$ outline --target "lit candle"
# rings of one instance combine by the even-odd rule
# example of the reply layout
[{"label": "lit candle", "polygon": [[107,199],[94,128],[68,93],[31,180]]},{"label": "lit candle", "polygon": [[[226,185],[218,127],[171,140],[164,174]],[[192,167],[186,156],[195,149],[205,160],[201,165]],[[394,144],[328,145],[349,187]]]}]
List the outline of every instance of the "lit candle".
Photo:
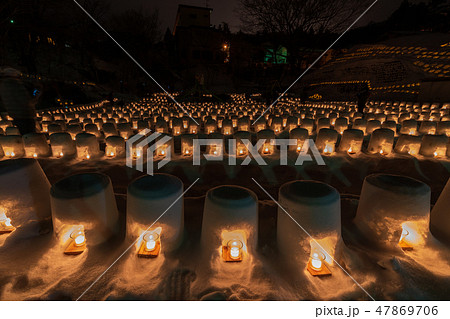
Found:
[{"label": "lit candle", "polygon": [[72,238],[76,246],[81,246],[86,243],[85,242],[86,240],[84,232],[81,230],[76,230],[71,234],[71,238]]},{"label": "lit candle", "polygon": [[311,266],[314,270],[318,271],[322,270],[322,261],[318,253],[313,253],[312,257],[311,258]]},{"label": "lit candle", "polygon": [[326,143],[323,153],[324,151],[324,154],[329,155],[332,153],[333,149],[332,145],[328,143]]},{"label": "lit candle", "polygon": [[241,253],[241,249],[243,246],[242,242],[239,240],[230,240],[228,243],[229,252],[230,258],[235,260],[240,258]]},{"label": "lit candle", "polygon": [[148,251],[154,251],[156,247],[156,244],[159,238],[159,236],[157,233],[151,232],[147,232],[144,236],[143,238],[145,242],[145,249]]}]

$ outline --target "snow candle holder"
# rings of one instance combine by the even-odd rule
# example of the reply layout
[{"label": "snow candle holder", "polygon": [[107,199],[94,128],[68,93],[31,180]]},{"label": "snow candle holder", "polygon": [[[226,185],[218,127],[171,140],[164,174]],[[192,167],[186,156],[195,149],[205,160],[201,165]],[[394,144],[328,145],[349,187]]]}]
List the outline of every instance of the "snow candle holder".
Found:
[{"label": "snow candle holder", "polygon": [[337,142],[338,138],[338,133],[334,129],[326,128],[322,128],[319,132],[316,139],[316,146],[321,153],[325,155],[331,155],[335,150],[335,146]]},{"label": "snow candle holder", "polygon": [[300,152],[302,150],[304,143],[308,138],[309,134],[307,129],[303,128],[295,128],[290,131],[289,136],[290,139],[294,139],[298,141],[297,142],[296,145],[289,145],[289,149],[293,151]]},{"label": "snow candle holder", "polygon": [[367,150],[369,154],[379,154],[385,156],[389,155],[392,151],[393,146],[394,142],[394,134],[393,130],[380,128],[373,131],[369,141],[368,150]]},{"label": "snow candle holder", "polygon": [[97,139],[94,135],[87,133],[81,133],[76,136],[76,142],[77,156],[79,159],[88,160],[95,157],[98,157],[100,154],[99,144]]},{"label": "snow candle holder", "polygon": [[24,146],[27,157],[31,157],[35,158],[40,157],[46,157],[50,156],[51,152],[50,148],[47,142],[45,134],[35,133],[24,134],[23,138]]},{"label": "snow candle holder", "polygon": [[421,147],[422,138],[419,136],[412,135],[402,134],[398,139],[394,149],[396,153],[403,154],[408,154],[414,156],[415,156],[419,153],[420,145]]},{"label": "snow candle holder", "polygon": [[350,155],[357,154],[361,152],[362,145],[364,137],[364,132],[360,130],[356,129],[348,129],[343,132],[341,141],[340,142],[339,147],[339,151],[342,152],[346,152]]},{"label": "snow candle holder", "polygon": [[[139,239],[136,245],[136,250],[139,257],[156,257],[159,253],[162,244],[164,244],[165,250],[172,250],[177,248],[180,244],[182,239],[184,227],[183,198],[178,198],[182,195],[183,189],[183,184],[180,179],[174,176],[166,174],[154,174],[141,177],[132,182],[128,188],[127,203],[127,237],[132,241]],[[166,212],[160,219],[159,217],[166,211]],[[156,219],[158,221],[152,226]],[[148,228],[152,225],[151,229]]]},{"label": "snow candle holder", "polygon": [[202,251],[206,254],[210,254],[219,247],[219,253],[224,261],[229,262],[244,261],[247,254],[256,249],[258,234],[258,203],[256,195],[251,191],[245,188],[237,186],[221,186],[209,190],[206,197],[203,216],[201,240],[202,246]]},{"label": "snow candle holder", "polygon": [[10,158],[8,159],[23,157],[25,156],[25,151],[22,137],[20,136],[15,135],[11,135],[9,136],[0,136],[0,144],[3,150],[5,158]]},{"label": "snow candle holder", "polygon": [[[0,192],[1,196],[0,207],[0,218],[6,226],[11,224],[19,229],[23,225],[27,225],[28,232],[31,237],[42,233],[46,233],[50,232],[51,214],[49,192],[50,188],[50,184],[47,178],[37,160],[28,158],[22,158],[0,162]],[[28,227],[34,223],[37,227]]]},{"label": "snow candle holder", "polygon": [[106,138],[105,156],[109,158],[125,157],[126,153],[125,142],[123,138],[119,136],[110,136]]},{"label": "snow candle holder", "polygon": [[441,158],[446,157],[448,137],[444,135],[424,135],[422,141],[419,153],[424,156],[427,157]]},{"label": "snow candle holder", "polygon": [[[295,264],[295,267],[306,267],[310,272],[312,275],[323,275],[322,269],[328,276],[331,272],[324,271],[332,265],[342,241],[341,236],[341,225],[340,196],[336,189],[324,183],[313,181],[295,181],[284,184],[280,187],[279,194],[279,201],[282,208],[278,208],[277,238],[278,248],[283,258],[290,260]],[[289,215],[307,229],[310,236],[303,232],[298,232],[298,226],[294,223]],[[319,261],[324,267],[319,267]],[[315,273],[311,273],[313,269]]]},{"label": "snow candle holder", "polygon": [[356,216],[354,222],[369,243],[372,243],[381,247],[390,248],[399,247],[403,249],[409,249],[419,245],[424,241],[424,237],[428,228],[428,223],[430,212],[430,203],[431,191],[429,186],[417,180],[404,176],[381,174],[374,174],[366,177],[364,181]]},{"label": "snow candle holder", "polygon": [[78,174],[62,179],[53,185],[50,192],[51,198],[51,206],[53,221],[53,226],[56,237],[64,249],[66,254],[78,254],[84,251],[87,245],[97,245],[105,242],[118,234],[119,227],[118,212],[110,178],[105,175],[97,173],[87,173],[85,174]]},{"label": "snow candle holder", "polygon": [[49,139],[53,157],[59,158],[66,157],[71,157],[76,155],[76,151],[75,142],[69,133],[61,132],[63,133],[55,133],[50,135]]}]

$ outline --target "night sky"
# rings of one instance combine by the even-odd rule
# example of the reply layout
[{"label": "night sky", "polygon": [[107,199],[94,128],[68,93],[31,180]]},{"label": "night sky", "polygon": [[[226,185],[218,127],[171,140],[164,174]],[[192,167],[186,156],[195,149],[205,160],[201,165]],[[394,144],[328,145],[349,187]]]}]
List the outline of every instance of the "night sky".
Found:
[{"label": "night sky", "polygon": [[[161,27],[163,32],[168,26],[172,31],[174,24],[178,4],[183,4],[199,6],[205,6],[206,4],[213,9],[211,24],[216,25],[220,24],[224,21],[228,23],[232,31],[239,31],[240,27],[240,20],[236,11],[238,6],[239,0],[164,0],[160,1],[152,0],[111,0],[113,11],[117,12],[131,8],[140,8],[149,9],[153,7],[159,8],[160,16],[162,23]],[[376,22],[386,19],[400,4],[403,0],[379,0],[377,4],[361,19],[359,26],[364,25],[372,21]]]}]

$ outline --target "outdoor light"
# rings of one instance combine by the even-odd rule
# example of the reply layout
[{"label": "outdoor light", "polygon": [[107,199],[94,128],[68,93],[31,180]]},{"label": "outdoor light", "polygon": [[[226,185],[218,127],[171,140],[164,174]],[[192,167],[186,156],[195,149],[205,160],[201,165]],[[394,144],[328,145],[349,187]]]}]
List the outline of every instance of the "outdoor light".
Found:
[{"label": "outdoor light", "polygon": [[441,157],[445,156],[446,150],[446,148],[444,147],[440,147],[436,148],[436,149],[434,153],[433,152],[434,157]]},{"label": "outdoor light", "polygon": [[11,224],[11,220],[9,217],[8,219],[4,210],[0,208],[0,234],[9,233],[15,230],[16,228]]},{"label": "outdoor light", "polygon": [[70,255],[77,255],[83,253],[86,248],[86,237],[84,231],[84,226],[74,226],[70,235],[68,242],[68,244],[64,252],[65,254]]},{"label": "outdoor light", "polygon": [[160,238],[159,234],[155,231],[146,231],[142,237],[142,241],[138,252],[138,257],[150,258],[154,258],[158,256],[160,252],[161,246]]}]

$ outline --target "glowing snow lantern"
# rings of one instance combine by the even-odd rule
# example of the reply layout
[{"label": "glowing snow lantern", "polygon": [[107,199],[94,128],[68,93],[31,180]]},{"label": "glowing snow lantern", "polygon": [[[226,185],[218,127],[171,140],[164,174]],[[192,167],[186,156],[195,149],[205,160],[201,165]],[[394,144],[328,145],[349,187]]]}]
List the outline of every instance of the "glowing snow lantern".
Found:
[{"label": "glowing snow lantern", "polygon": [[[328,267],[333,264],[336,253],[342,243],[341,230],[340,196],[336,189],[324,183],[313,181],[292,181],[281,186],[279,192],[279,202],[283,209],[278,208],[277,237],[278,248],[282,256],[296,269],[305,267],[313,275],[331,275]],[[292,219],[297,221],[309,232],[292,232],[299,227]],[[304,251],[310,251],[310,256],[305,256]]]},{"label": "glowing snow lantern", "polygon": [[322,128],[319,132],[316,139],[316,145],[319,151],[321,151],[323,154],[328,155],[332,154],[335,150],[335,145],[338,139],[338,134],[335,130],[327,128]]},{"label": "glowing snow lantern", "polygon": [[105,155],[108,157],[112,157],[116,156],[117,152],[116,151],[116,147],[115,147],[108,145],[107,145],[105,149]]},{"label": "glowing snow lantern", "polygon": [[[141,177],[132,182],[128,188],[127,199],[127,237],[131,240],[139,239],[136,245],[136,252],[139,257],[156,257],[160,253],[162,240],[164,243],[164,251],[177,249],[181,243],[183,232],[184,219],[182,194],[183,190],[183,183],[177,177],[166,174],[156,174]],[[149,229],[150,224],[153,228]],[[163,216],[160,215],[166,211]]]},{"label": "glowing snow lantern", "polygon": [[[252,192],[244,188],[236,186],[222,186],[211,189],[207,194],[205,202],[201,236],[202,252],[209,255],[213,251],[218,251],[219,255],[218,257],[225,262],[237,262],[244,261],[252,248],[255,249],[257,244],[258,221],[257,202],[256,195]],[[222,230],[218,235],[218,229]]]},{"label": "glowing snow lantern", "polygon": [[181,155],[184,156],[192,156],[193,154],[193,141],[196,136],[195,134],[185,134],[181,136]]},{"label": "glowing snow lantern", "polygon": [[380,128],[373,131],[370,139],[368,147],[368,151],[370,154],[374,154],[378,153],[385,156],[391,153],[394,142],[394,132],[389,129]]},{"label": "glowing snow lantern", "polygon": [[356,216],[354,220],[358,228],[370,245],[377,244],[382,247],[386,247],[390,248],[399,246],[405,249],[410,249],[424,241],[422,234],[427,233],[430,204],[431,191],[429,186],[417,180],[404,176],[381,174],[374,174],[366,177],[363,186]]},{"label": "glowing snow lantern", "polygon": [[303,128],[293,128],[289,133],[289,137],[290,139],[294,139],[298,142],[294,145],[289,146],[290,150],[295,150],[293,151],[299,152],[301,151],[305,141],[308,137],[308,130],[307,130]]},{"label": "glowing snow lantern", "polygon": [[421,146],[419,152],[422,155],[428,157],[442,157],[446,155],[447,145],[448,141],[448,137],[444,135],[425,135],[422,140]]},{"label": "glowing snow lantern", "polygon": [[70,176],[59,181],[53,185],[50,192],[53,227],[56,236],[63,247],[66,254],[81,254],[87,247],[87,245],[97,245],[104,242],[117,235],[119,230],[118,219],[118,213],[111,181],[108,176],[96,173],[89,173],[85,174],[78,174]]},{"label": "glowing snow lantern", "polygon": [[4,209],[0,208],[0,234],[9,233],[15,230],[16,229],[11,223],[11,219],[7,217],[5,212]]},{"label": "glowing snow lantern", "polygon": [[410,135],[406,134],[402,134],[398,139],[395,146],[395,152],[397,153],[404,154],[408,154],[413,156],[418,154],[422,140],[420,136]]},{"label": "glowing snow lantern", "polygon": [[21,136],[13,135],[8,136],[4,136],[0,135],[0,144],[3,149],[5,157],[9,158],[13,158],[22,157],[25,155],[25,152],[23,140]]}]

